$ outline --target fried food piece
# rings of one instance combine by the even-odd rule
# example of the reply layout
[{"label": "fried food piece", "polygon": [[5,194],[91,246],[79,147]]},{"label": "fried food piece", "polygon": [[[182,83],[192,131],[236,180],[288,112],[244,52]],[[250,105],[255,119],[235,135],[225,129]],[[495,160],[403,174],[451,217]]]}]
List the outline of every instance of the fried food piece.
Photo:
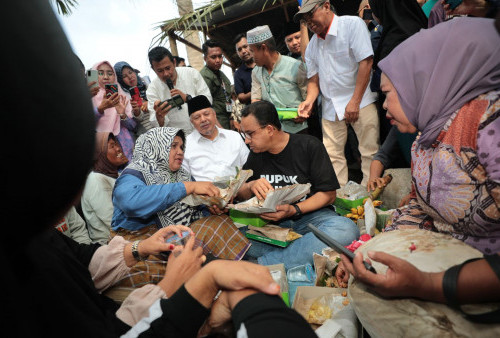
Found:
[{"label": "fried food piece", "polygon": [[322,324],[325,320],[331,318],[332,314],[332,310],[329,306],[320,304],[317,300],[311,306],[307,314],[307,321],[310,323],[318,324]]},{"label": "fried food piece", "polygon": [[287,241],[292,241],[297,239],[303,236],[299,234],[291,230],[290,230],[287,235],[286,240]]}]

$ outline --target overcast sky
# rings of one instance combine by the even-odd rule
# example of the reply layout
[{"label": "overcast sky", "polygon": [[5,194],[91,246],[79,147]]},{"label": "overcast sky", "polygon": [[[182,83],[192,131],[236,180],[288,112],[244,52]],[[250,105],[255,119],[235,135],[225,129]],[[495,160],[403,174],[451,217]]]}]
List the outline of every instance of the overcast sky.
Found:
[{"label": "overcast sky", "polygon": [[[126,61],[133,67],[141,71],[141,76],[148,75],[152,81],[156,76],[150,67],[147,55],[148,50],[153,39],[160,31],[153,28],[161,21],[179,17],[175,0],[80,0],[78,5],[70,16],[62,16],[54,9],[75,53],[79,56],[87,69],[91,68],[97,62],[107,60],[113,65],[119,61]],[[181,42],[177,43],[179,54],[187,60],[186,48]],[[207,3],[207,0],[192,0],[195,8]],[[233,77],[231,71],[228,67],[224,67],[223,71],[232,81]],[[167,41],[165,47],[170,48]]]}]

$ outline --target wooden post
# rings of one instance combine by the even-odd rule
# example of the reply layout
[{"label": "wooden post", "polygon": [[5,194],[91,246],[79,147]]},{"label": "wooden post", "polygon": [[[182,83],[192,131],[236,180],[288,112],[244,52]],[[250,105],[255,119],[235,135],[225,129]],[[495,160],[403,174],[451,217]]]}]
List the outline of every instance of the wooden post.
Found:
[{"label": "wooden post", "polygon": [[[188,57],[189,65],[198,70],[202,69],[204,65],[204,61],[203,56],[197,49],[199,48],[201,50],[200,38],[199,37],[199,32],[195,30],[183,31],[184,39],[190,42],[190,44],[197,47],[196,49],[191,48],[186,45],[186,49]],[[188,13],[193,12],[193,7],[192,0],[177,0],[177,5],[180,17]]]},{"label": "wooden post", "polygon": [[176,40],[177,40],[174,33],[170,32],[168,34],[169,37],[170,51],[174,56],[179,56],[179,55],[177,47]]}]

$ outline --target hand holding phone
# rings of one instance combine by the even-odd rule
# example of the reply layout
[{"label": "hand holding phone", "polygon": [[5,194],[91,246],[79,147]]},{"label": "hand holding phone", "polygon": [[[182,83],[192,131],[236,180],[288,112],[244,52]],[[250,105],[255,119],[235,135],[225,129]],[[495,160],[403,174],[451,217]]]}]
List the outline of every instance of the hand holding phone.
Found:
[{"label": "hand holding phone", "polygon": [[108,98],[115,93],[119,92],[118,91],[118,85],[116,84],[105,84],[105,90],[107,99]]},{"label": "hand holding phone", "polygon": [[[171,237],[167,238],[165,242],[168,243],[172,244],[176,246],[185,246],[192,234],[188,231],[183,231],[181,236],[175,234]],[[160,253],[161,255],[164,259],[168,259],[169,255],[170,255],[171,251],[165,251],[167,252],[162,252]]]},{"label": "hand holding phone", "polygon": [[362,19],[365,20],[373,20],[372,11],[370,8],[365,8],[363,11],[363,15]]},{"label": "hand holding phone", "polygon": [[191,234],[189,231],[183,231],[182,234],[182,236],[175,234],[172,236],[168,238],[167,237],[166,243],[170,243],[176,246],[184,246],[190,238]]},{"label": "hand holding phone", "polygon": [[136,86],[135,86],[131,88],[130,89],[129,91],[131,95],[131,100],[137,103],[139,105],[137,106],[142,106],[142,97],[141,99],[139,88]]},{"label": "hand holding phone", "polygon": [[171,106],[171,108],[179,107],[180,108],[184,102],[184,101],[180,95],[176,95],[171,98],[161,102],[160,105],[166,102]]},{"label": "hand holding phone", "polygon": [[87,84],[89,84],[93,82],[96,82],[89,88],[91,89],[97,87],[98,87],[98,71],[93,69],[90,69],[86,71]]}]

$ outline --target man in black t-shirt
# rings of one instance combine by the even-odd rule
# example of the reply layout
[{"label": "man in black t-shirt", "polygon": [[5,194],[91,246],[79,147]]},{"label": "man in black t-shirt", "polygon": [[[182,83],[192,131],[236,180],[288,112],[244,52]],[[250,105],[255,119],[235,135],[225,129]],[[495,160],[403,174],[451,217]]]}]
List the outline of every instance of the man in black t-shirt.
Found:
[{"label": "man in black t-shirt", "polygon": [[251,152],[243,169],[253,169],[253,176],[240,189],[237,197],[242,200],[249,199],[254,195],[263,200],[267,192],[281,186],[311,183],[311,193],[298,203],[277,206],[276,212],[260,214],[261,217],[283,227],[290,227],[304,236],[284,249],[253,241],[247,256],[258,259],[258,263],[266,265],[284,263],[286,268],[312,262],[313,251],[319,253],[327,246],[308,231],[307,223],[311,223],[346,246],[359,237],[359,229],[351,220],[337,215],[329,206],[334,202],[339,184],[329,157],[323,144],[316,138],[310,135],[290,134],[281,130],[281,126],[276,109],[272,103],[265,101],[258,101],[245,108],[242,113],[241,128],[245,138],[245,143],[249,145]]}]

